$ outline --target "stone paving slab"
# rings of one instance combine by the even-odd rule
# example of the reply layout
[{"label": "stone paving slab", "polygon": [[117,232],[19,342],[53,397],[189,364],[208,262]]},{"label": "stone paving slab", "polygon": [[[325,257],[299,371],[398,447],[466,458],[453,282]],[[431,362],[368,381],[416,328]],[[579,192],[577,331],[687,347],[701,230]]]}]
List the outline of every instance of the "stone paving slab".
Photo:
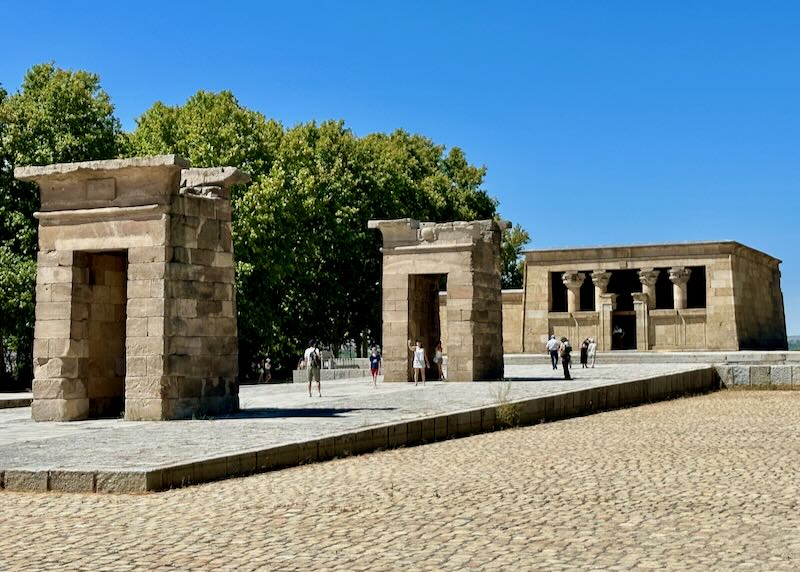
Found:
[{"label": "stone paving slab", "polygon": [[693,391],[710,390],[717,381],[711,368],[694,364],[647,364],[634,367],[606,365],[590,370],[573,369],[574,380],[567,382],[548,366],[507,366],[506,374],[513,382],[456,383],[430,382],[423,388],[404,383],[380,383],[376,389],[364,379],[334,381],[323,384],[323,397],[309,397],[304,384],[245,386],[241,387],[241,412],[226,418],[162,422],[132,422],[114,419],[61,423],[33,423],[29,408],[0,410],[0,483],[7,489],[124,492],[157,490],[334,457],[490,430],[496,425],[495,410],[500,399],[517,403],[528,422],[569,416]]}]

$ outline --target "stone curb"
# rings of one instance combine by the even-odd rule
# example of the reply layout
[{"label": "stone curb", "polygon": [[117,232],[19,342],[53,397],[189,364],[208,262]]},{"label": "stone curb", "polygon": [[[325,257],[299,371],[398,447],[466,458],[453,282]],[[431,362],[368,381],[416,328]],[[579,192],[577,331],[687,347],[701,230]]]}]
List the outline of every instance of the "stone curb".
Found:
[{"label": "stone curb", "polygon": [[[229,478],[250,475],[310,463],[400,447],[411,446],[497,430],[509,426],[497,415],[498,405],[492,405],[364,428],[307,441],[294,442],[266,449],[251,450],[221,457],[210,458],[152,469],[88,472],[84,471],[11,469],[0,472],[0,488],[12,491],[60,492],[135,493],[155,492]],[[569,391],[537,398],[509,401],[521,426],[547,422],[716,390],[720,388],[720,380],[715,368],[706,368],[579,390]]]},{"label": "stone curb", "polygon": [[6,399],[0,398],[0,409],[20,408],[25,407],[30,407],[32,403],[32,398]]}]

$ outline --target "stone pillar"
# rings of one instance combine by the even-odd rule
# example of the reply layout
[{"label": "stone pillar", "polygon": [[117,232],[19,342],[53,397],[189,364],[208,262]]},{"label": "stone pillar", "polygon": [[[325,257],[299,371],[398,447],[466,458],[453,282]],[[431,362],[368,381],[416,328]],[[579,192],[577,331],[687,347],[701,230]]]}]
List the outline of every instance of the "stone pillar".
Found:
[{"label": "stone pillar", "polygon": [[595,310],[600,313],[602,301],[601,299],[602,295],[606,294],[608,285],[611,277],[611,273],[603,270],[594,270],[591,276],[595,289]]},{"label": "stone pillar", "polygon": [[616,308],[618,295],[611,293],[605,293],[600,296],[600,305],[599,310],[600,314],[599,321],[599,329],[600,333],[598,341],[599,351],[610,351],[612,348],[612,313]]},{"label": "stone pillar", "polygon": [[649,326],[648,313],[649,297],[646,293],[632,292],[633,303],[636,320],[636,349],[639,351],[645,351],[649,349]]},{"label": "stone pillar", "polygon": [[562,275],[562,280],[568,291],[568,313],[574,313],[580,311],[580,290],[586,278],[586,274],[578,272],[567,272]]},{"label": "stone pillar", "polygon": [[123,406],[125,420],[162,420],[228,413],[238,408],[238,357],[231,220],[230,187],[250,179],[235,168],[192,169],[180,156],[164,156],[15,168],[15,177],[40,184],[39,240],[32,417],[38,421],[65,421],[121,415]]},{"label": "stone pillar", "polygon": [[647,295],[646,301],[648,310],[656,309],[656,285],[660,272],[661,271],[650,268],[651,269],[641,269],[638,274],[643,288],[643,293]]},{"label": "stone pillar", "polygon": [[674,308],[679,310],[687,308],[687,283],[691,273],[690,269],[683,267],[674,267],[669,270],[669,277],[673,284]]}]

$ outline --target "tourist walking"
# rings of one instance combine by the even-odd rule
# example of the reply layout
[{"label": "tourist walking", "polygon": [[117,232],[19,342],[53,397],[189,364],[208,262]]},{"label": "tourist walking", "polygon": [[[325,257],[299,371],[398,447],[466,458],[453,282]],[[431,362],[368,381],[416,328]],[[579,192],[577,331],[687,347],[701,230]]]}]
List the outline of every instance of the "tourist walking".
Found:
[{"label": "tourist walking", "polygon": [[569,341],[566,337],[562,337],[560,347],[560,355],[562,363],[564,375],[564,380],[572,380],[569,369],[571,360],[571,354],[572,348]]},{"label": "tourist walking", "polygon": [[410,338],[408,341],[408,348],[412,353],[412,366],[414,373],[414,384],[417,385],[420,377],[421,376],[423,386],[425,385],[426,377],[425,369],[430,366],[427,356],[420,340],[416,340],[415,345],[412,345]]},{"label": "tourist walking", "polygon": [[321,356],[315,340],[309,340],[309,346],[304,353],[304,361],[307,372],[309,397],[312,397],[312,384],[315,378],[316,380],[319,397],[321,397]]},{"label": "tourist walking", "polygon": [[370,366],[373,384],[374,387],[377,387],[377,377],[379,373],[381,362],[381,356],[377,353],[377,348],[373,347],[371,353],[369,357],[370,362]]},{"label": "tourist walking", "polygon": [[546,349],[550,354],[552,369],[556,370],[558,366],[560,344],[555,335],[551,335],[550,338],[546,344]]},{"label": "tourist walking", "polygon": [[589,338],[585,338],[581,345],[580,352],[580,361],[582,368],[588,368],[588,349],[590,341]]},{"label": "tourist walking", "polygon": [[433,361],[437,368],[438,376],[440,381],[446,380],[445,376],[443,372],[443,347],[440,339],[437,344],[435,349]]},{"label": "tourist walking", "polygon": [[589,345],[587,349],[590,366],[591,368],[595,368],[595,363],[597,348],[597,344],[593,337],[589,339]]}]

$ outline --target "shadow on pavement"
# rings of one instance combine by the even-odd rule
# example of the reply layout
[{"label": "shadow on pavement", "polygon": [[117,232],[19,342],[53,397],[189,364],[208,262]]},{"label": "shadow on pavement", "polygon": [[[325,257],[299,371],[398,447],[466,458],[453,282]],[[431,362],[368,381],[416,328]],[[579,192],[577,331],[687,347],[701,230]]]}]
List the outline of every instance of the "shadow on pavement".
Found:
[{"label": "shadow on pavement", "polygon": [[393,411],[397,408],[392,407],[378,408],[336,408],[322,407],[316,408],[310,407],[308,408],[249,408],[243,409],[236,413],[219,418],[220,420],[227,419],[277,418],[312,417],[339,417],[348,413],[360,411]]}]

